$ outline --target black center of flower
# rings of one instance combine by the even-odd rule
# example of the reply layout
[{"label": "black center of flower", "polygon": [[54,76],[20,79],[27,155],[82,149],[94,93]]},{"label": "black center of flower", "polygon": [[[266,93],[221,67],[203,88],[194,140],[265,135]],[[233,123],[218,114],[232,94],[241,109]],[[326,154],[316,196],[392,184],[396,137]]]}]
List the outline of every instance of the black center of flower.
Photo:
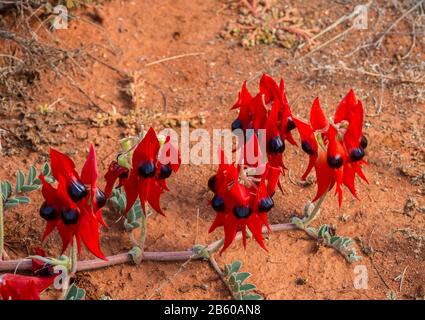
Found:
[{"label": "black center of flower", "polygon": [[215,211],[220,212],[224,212],[225,208],[225,206],[224,199],[221,197],[217,195],[215,195],[212,200],[211,205]]},{"label": "black center of flower", "polygon": [[360,146],[364,149],[366,149],[368,145],[368,141],[366,137],[363,134],[360,141]]},{"label": "black center of flower", "polygon": [[267,197],[261,199],[259,202],[258,208],[260,212],[267,212],[271,210],[273,208],[274,204],[274,203],[271,197],[267,196]]},{"label": "black center of flower", "polygon": [[97,188],[96,193],[96,205],[98,209],[102,208],[106,203],[107,200],[105,195],[103,191],[101,189]]},{"label": "black center of flower", "polygon": [[77,202],[81,200],[87,196],[88,192],[85,186],[81,182],[77,180],[73,180],[70,185],[69,185],[67,190],[70,197],[74,202]]},{"label": "black center of flower", "polygon": [[51,206],[48,205],[47,202],[44,202],[41,207],[40,210],[40,215],[44,220],[48,221],[52,221],[56,219],[57,217],[57,213],[55,209]]},{"label": "black center of flower", "polygon": [[208,186],[211,191],[215,192],[216,186],[216,175],[214,175],[210,177],[208,181]]},{"label": "black center of flower", "polygon": [[327,161],[328,164],[330,168],[336,169],[340,168],[343,164],[343,159],[341,155],[337,155],[333,156],[328,156]]},{"label": "black center of flower", "polygon": [[160,169],[159,178],[160,179],[165,179],[169,177],[172,173],[172,169],[171,164],[167,163],[169,164],[161,165]]},{"label": "black center of flower", "polygon": [[364,157],[365,153],[362,147],[360,147],[358,148],[352,149],[350,153],[350,159],[354,162],[361,160]]},{"label": "black center of flower", "polygon": [[290,131],[296,128],[296,126],[292,118],[293,117],[288,117],[287,120],[287,131]]},{"label": "black center of flower", "polygon": [[144,178],[149,178],[154,176],[155,174],[155,166],[153,162],[149,161],[145,162],[143,162],[138,168],[138,174]]},{"label": "black center of flower", "polygon": [[241,120],[237,119],[233,121],[231,127],[232,131],[239,129],[243,130],[243,125]]},{"label": "black center of flower", "polygon": [[65,225],[72,225],[77,223],[79,218],[79,214],[77,210],[76,209],[72,209],[66,208],[68,209],[62,209],[61,214],[61,216],[62,220]]},{"label": "black center of flower", "polygon": [[302,142],[301,146],[303,151],[307,153],[308,155],[315,156],[316,154],[313,148],[309,142],[307,141],[302,141]]},{"label": "black center of flower", "polygon": [[235,206],[233,210],[234,215],[239,219],[248,218],[251,214],[252,212],[250,207],[248,206]]},{"label": "black center of flower", "polygon": [[277,137],[270,139],[268,143],[267,148],[270,153],[282,153],[285,149],[285,145],[280,136],[277,136]]}]

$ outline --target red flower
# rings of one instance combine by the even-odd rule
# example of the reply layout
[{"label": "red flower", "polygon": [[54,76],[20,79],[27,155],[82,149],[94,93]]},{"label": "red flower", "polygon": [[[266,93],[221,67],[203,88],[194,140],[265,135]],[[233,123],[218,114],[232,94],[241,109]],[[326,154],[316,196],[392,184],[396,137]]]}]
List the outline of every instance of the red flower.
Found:
[{"label": "red flower", "polygon": [[269,76],[264,74],[260,81],[260,91],[256,96],[252,97],[246,86],[246,81],[243,85],[237,101],[231,109],[239,109],[239,114],[236,120],[232,124],[232,131],[239,129],[243,130],[244,132],[248,129],[267,129],[267,152],[268,160],[272,166],[279,166],[285,169],[282,158],[282,154],[285,149],[285,140],[289,141],[292,145],[297,145],[290,131],[295,128],[289,104],[285,93],[283,80],[278,84]]},{"label": "red flower", "polygon": [[172,172],[177,172],[180,165],[180,155],[178,150],[171,144],[170,137],[167,137],[163,146],[161,148],[157,135],[151,127],[134,150],[132,158],[132,166],[131,170],[126,169],[115,162],[112,163],[105,177],[107,182],[106,193],[108,196],[112,191],[113,187],[117,179],[120,179],[119,186],[123,185],[127,198],[127,202],[124,216],[131,209],[138,197],[139,197],[144,213],[146,214],[146,203],[148,203],[154,210],[163,215],[164,214],[160,206],[160,197],[163,192],[169,190],[166,181]]},{"label": "red flower", "polygon": [[235,238],[238,231],[242,232],[244,248],[246,246],[246,226],[251,231],[253,236],[262,248],[267,251],[263,241],[262,230],[263,224],[269,228],[267,220],[267,213],[274,205],[272,198],[281,173],[281,168],[273,167],[267,164],[265,172],[259,177],[260,182],[258,184],[253,180],[249,182],[249,186],[245,186],[244,181],[239,181],[240,172],[241,168],[237,169],[233,164],[226,164],[226,161],[222,161],[216,174],[210,178],[208,184],[210,189],[214,192],[214,196],[210,202],[211,205],[217,213],[216,217],[209,230],[210,234],[218,227],[223,226],[225,237],[223,247],[220,252],[221,253],[228,248]]},{"label": "red flower", "polygon": [[310,124],[298,119],[293,118],[300,134],[302,142],[302,148],[310,157],[309,163],[305,172],[302,177],[304,181],[314,166],[315,167],[318,189],[314,201],[318,199],[335,185],[338,196],[339,204],[341,207],[342,201],[342,183],[346,186],[356,198],[358,198],[356,190],[354,185],[355,175],[359,175],[363,180],[367,182],[365,175],[363,174],[361,166],[366,163],[363,159],[365,154],[364,150],[367,146],[367,139],[362,135],[363,112],[363,107],[361,101],[356,99],[354,92],[350,90],[346,97],[341,101],[337,109],[332,124],[328,121],[320,105],[318,98],[316,98],[311,109],[310,116]]},{"label": "red flower", "polygon": [[42,183],[42,193],[45,200],[40,210],[40,214],[47,222],[46,228],[43,235],[43,240],[56,228],[60,234],[63,244],[63,252],[69,245],[75,235],[79,249],[81,248],[80,241],[82,240],[86,247],[96,256],[102,259],[106,259],[101,251],[99,241],[99,224],[105,225],[103,221],[101,208],[105,205],[106,201],[105,195],[96,185],[98,175],[95,150],[91,144],[87,159],[82,169],[81,176],[76,172],[74,162],[67,156],[51,148],[50,153],[52,173],[55,178],[58,182],[57,189],[49,184],[42,175],[39,177]]},{"label": "red flower", "polygon": [[56,276],[39,278],[38,277],[18,275],[14,274],[5,274],[0,277],[0,297],[3,300],[40,300],[40,293],[47,289],[53,282]]}]

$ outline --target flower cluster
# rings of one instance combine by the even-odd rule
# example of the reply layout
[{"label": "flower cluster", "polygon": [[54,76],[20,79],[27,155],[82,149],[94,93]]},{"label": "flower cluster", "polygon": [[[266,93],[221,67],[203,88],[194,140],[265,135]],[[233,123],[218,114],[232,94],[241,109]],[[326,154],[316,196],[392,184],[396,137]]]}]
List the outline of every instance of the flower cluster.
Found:
[{"label": "flower cluster", "polygon": [[302,149],[308,154],[310,159],[306,170],[302,177],[304,180],[308,175],[314,166],[315,167],[318,189],[314,201],[321,197],[335,185],[340,207],[342,203],[342,187],[343,183],[357,199],[358,198],[354,183],[356,174],[367,183],[367,179],[362,171],[362,165],[366,163],[363,159],[368,142],[362,132],[363,116],[363,107],[361,101],[356,99],[354,92],[351,90],[341,101],[336,110],[333,121],[329,121],[326,117],[320,105],[319,99],[316,98],[311,109],[310,116],[310,124],[295,117],[294,121],[300,134],[302,143]]},{"label": "flower cluster", "polygon": [[264,244],[262,233],[263,224],[268,228],[267,213],[274,206],[273,197],[282,169],[279,167],[273,167],[267,164],[263,174],[249,179],[245,176],[245,171],[241,166],[237,167],[233,164],[228,164],[222,155],[223,160],[219,166],[217,173],[209,179],[208,185],[214,196],[210,202],[211,206],[217,212],[216,217],[209,230],[210,233],[220,226],[224,226],[224,231],[225,237],[222,252],[228,248],[235,238],[238,231],[242,231],[243,243],[246,248],[246,226],[250,230],[254,238],[263,249],[267,250]]},{"label": "flower cluster", "polygon": [[257,136],[259,129],[266,129],[266,148],[268,163],[257,163],[257,169],[265,165],[266,171],[260,176],[248,178],[244,175],[246,171],[256,166],[245,164],[237,168],[233,165],[223,163],[223,158],[216,175],[211,177],[208,184],[214,195],[211,204],[217,215],[210,229],[210,233],[220,226],[224,227],[225,239],[222,251],[226,249],[234,239],[238,230],[242,231],[243,239],[245,243],[247,225],[254,237],[263,248],[262,225],[267,225],[267,213],[273,206],[272,197],[277,185],[281,188],[279,177],[284,168],[282,154],[285,149],[285,140],[296,146],[291,131],[297,128],[301,138],[301,148],[311,157],[308,166],[302,177],[304,181],[314,166],[316,173],[318,189],[314,201],[324,196],[335,184],[340,207],[342,203],[342,185],[347,186],[354,196],[358,198],[354,184],[356,175],[368,182],[362,171],[362,165],[366,163],[363,159],[367,145],[367,138],[362,134],[363,116],[363,107],[361,101],[357,100],[352,89],[338,105],[333,121],[327,119],[317,98],[314,102],[310,114],[310,124],[292,115],[285,93],[283,80],[279,85],[269,76],[264,74],[260,81],[260,92],[253,98],[247,88],[245,82],[233,109],[239,108],[238,118],[232,123],[232,131],[240,129],[245,133],[247,129],[253,129],[255,134],[251,135],[244,147],[244,151],[260,153]]},{"label": "flower cluster", "polygon": [[131,155],[131,164],[127,167],[121,165],[116,161],[112,162],[105,177],[107,183],[105,190],[106,196],[109,197],[117,180],[119,180],[118,186],[123,186],[127,197],[127,201],[124,216],[131,209],[138,197],[139,197],[144,213],[146,214],[146,202],[157,212],[164,215],[160,205],[160,197],[163,192],[169,190],[166,181],[173,172],[177,172],[181,163],[179,151],[173,145],[169,136],[165,138],[165,141],[161,144],[154,130],[150,128],[143,138],[133,150],[126,155]]},{"label": "flower cluster", "polygon": [[42,194],[45,200],[40,209],[40,215],[47,223],[43,236],[43,241],[56,227],[63,242],[63,251],[65,251],[75,237],[79,249],[81,240],[89,250],[96,256],[102,259],[105,259],[99,244],[99,225],[105,225],[102,219],[102,212],[101,208],[105,205],[107,199],[103,191],[97,185],[97,179],[98,175],[96,158],[96,154],[93,146],[91,144],[87,159],[81,171],[81,175],[76,171],[74,162],[67,156],[52,148],[50,150],[50,159],[52,174],[58,183],[56,188],[52,185],[48,183],[43,175],[38,176],[42,183]]},{"label": "flower cluster", "polygon": [[262,129],[266,129],[267,157],[270,165],[285,168],[283,162],[283,153],[285,149],[285,140],[294,145],[297,145],[291,133],[295,126],[290,107],[285,92],[284,82],[281,80],[279,85],[269,76],[264,74],[260,80],[259,91],[254,97],[247,89],[245,80],[237,100],[232,109],[239,109],[239,113],[237,119],[233,122],[231,127],[234,132],[238,129],[244,132],[249,129],[257,130]]}]

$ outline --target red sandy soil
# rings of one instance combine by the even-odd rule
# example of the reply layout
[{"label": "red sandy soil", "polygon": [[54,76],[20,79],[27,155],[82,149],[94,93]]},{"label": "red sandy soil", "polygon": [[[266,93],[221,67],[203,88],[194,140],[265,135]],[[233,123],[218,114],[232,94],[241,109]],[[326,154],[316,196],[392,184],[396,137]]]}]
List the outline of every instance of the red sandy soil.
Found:
[{"label": "red sandy soil", "polygon": [[[333,194],[326,199],[320,217],[312,225],[331,224],[338,234],[355,238],[357,251],[364,257],[360,262],[349,264],[335,250],[321,246],[301,232],[274,233],[267,242],[268,254],[250,239],[245,253],[240,242],[234,243],[217,261],[222,266],[235,260],[243,261],[243,270],[253,273],[251,280],[266,299],[385,299],[391,290],[400,299],[423,298],[425,289],[424,210],[424,97],[423,84],[407,84],[349,71],[319,72],[316,66],[337,65],[341,61],[356,68],[380,63],[383,70],[401,76],[398,68],[425,60],[424,44],[418,41],[408,60],[398,65],[394,55],[407,53],[411,43],[409,24],[404,20],[395,28],[406,35],[387,34],[380,49],[368,49],[345,57],[367,39],[376,37],[377,32],[355,30],[346,37],[303,60],[294,60],[294,52],[274,46],[260,46],[245,50],[232,38],[224,40],[218,36],[226,22],[237,18],[237,10],[228,8],[224,2],[198,0],[120,1],[112,0],[96,5],[103,22],[99,25],[86,13],[95,11],[93,6],[76,12],[82,19],[71,20],[69,28],[52,33],[63,48],[85,47],[92,55],[123,72],[140,72],[140,90],[144,98],[136,115],[137,122],[161,130],[172,115],[184,119],[203,115],[206,121],[195,126],[208,129],[229,127],[237,113],[229,110],[243,81],[262,71],[269,72],[276,78],[284,78],[294,114],[306,117],[314,97],[319,96],[330,116],[341,97],[354,88],[366,107],[365,130],[369,140],[366,171],[370,184],[357,183],[361,201],[357,201],[344,189],[344,204],[339,208]],[[44,72],[32,98],[10,108],[2,105],[1,125],[36,143],[13,143],[13,136],[5,135],[0,178],[13,180],[16,170],[47,160],[49,143],[71,155],[80,167],[91,141],[97,148],[100,169],[104,171],[119,149],[118,139],[136,132],[134,122],[114,121],[98,127],[92,123],[105,114],[88,103],[86,97],[64,79]],[[86,290],[88,299],[99,299],[103,294],[115,299],[228,299],[231,295],[207,263],[194,261],[181,268],[181,263],[144,262],[138,266],[127,264],[96,271],[77,273],[76,283]],[[221,230],[209,235],[207,231],[215,215],[208,203],[207,181],[216,168],[211,165],[185,165],[169,182],[171,191],[161,199],[168,217],[155,214],[148,219],[147,251],[171,251],[188,249],[195,244],[207,244],[222,237]],[[113,106],[121,116],[134,112],[134,105],[122,94],[123,76],[101,63],[81,58],[68,72],[104,111],[112,113]],[[31,253],[31,248],[39,245],[44,223],[38,216],[41,194],[33,192],[30,205],[23,205],[6,213],[6,249],[12,259],[24,257]],[[268,217],[271,223],[287,223],[292,215],[300,215],[303,204],[314,196],[316,185],[305,187],[290,182],[287,174],[283,180],[284,194],[275,194],[275,207]],[[313,0],[304,5],[299,1],[288,1],[288,6],[296,7],[300,13],[322,29],[353,9],[353,4]],[[102,231],[101,246],[106,255],[129,251],[131,244],[123,230],[122,222],[114,223],[116,216],[106,216],[109,228]],[[308,158],[300,149],[288,145],[284,162],[290,170],[293,181],[304,171]],[[369,275],[368,290],[358,290],[353,287],[354,267],[359,264],[366,265]],[[378,1],[386,13],[377,20],[377,30],[383,29],[402,14],[384,1]],[[59,255],[60,239],[56,234],[46,240],[45,247],[51,256]],[[40,113],[39,104],[52,102],[63,97],[46,116]],[[148,66],[146,64],[163,58],[190,53],[202,53]],[[409,198],[415,204],[410,211],[404,207]],[[256,79],[248,86],[253,92],[258,88]],[[93,258],[87,252],[83,252],[81,259]],[[402,285],[397,277],[404,272]],[[374,11],[370,19],[378,19]]]}]

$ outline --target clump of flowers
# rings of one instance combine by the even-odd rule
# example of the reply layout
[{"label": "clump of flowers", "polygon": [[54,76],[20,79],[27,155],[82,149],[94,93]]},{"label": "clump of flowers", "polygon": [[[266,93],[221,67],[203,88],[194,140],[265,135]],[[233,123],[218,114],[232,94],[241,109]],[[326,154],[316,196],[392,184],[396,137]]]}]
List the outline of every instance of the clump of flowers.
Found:
[{"label": "clump of flowers", "polygon": [[246,248],[246,227],[250,230],[254,238],[263,249],[267,250],[265,246],[262,233],[263,224],[270,230],[266,213],[273,208],[274,203],[272,198],[278,183],[281,172],[281,167],[273,167],[268,164],[265,167],[261,175],[246,176],[246,172],[244,166],[237,166],[228,163],[222,153],[222,162],[219,166],[217,173],[209,179],[208,183],[209,189],[215,194],[210,202],[212,207],[216,212],[216,217],[209,230],[210,234],[219,227],[223,226],[225,235],[224,242],[221,252],[228,248],[235,238],[238,231],[242,231],[243,244]]},{"label": "clump of flowers", "polygon": [[45,200],[40,209],[40,216],[47,221],[46,228],[43,235],[43,240],[55,229],[57,229],[62,240],[64,252],[72,242],[75,237],[79,249],[82,241],[89,251],[99,258],[106,259],[100,248],[99,239],[99,226],[104,224],[102,217],[102,208],[105,204],[107,199],[103,191],[97,185],[97,179],[98,175],[96,158],[96,154],[92,144],[87,158],[80,175],[76,170],[74,162],[66,155],[52,148],[50,150],[50,155],[52,175],[58,183],[56,188],[52,185],[48,183],[43,175],[38,176],[42,183],[42,194]]},{"label": "clump of flowers", "polygon": [[266,137],[267,157],[270,165],[285,168],[283,161],[283,153],[285,150],[285,140],[294,145],[297,145],[293,137],[291,132],[295,127],[291,110],[285,92],[285,86],[282,79],[279,85],[269,76],[264,74],[260,80],[259,91],[255,96],[251,95],[246,86],[246,82],[244,82],[238,98],[232,109],[239,109],[238,117],[233,122],[231,126],[232,131],[241,130],[245,133],[249,129],[257,130],[262,129],[266,129]]},{"label": "clump of flowers", "polygon": [[367,163],[363,160],[368,142],[362,132],[363,116],[363,107],[361,101],[356,99],[354,92],[351,89],[348,94],[343,98],[336,110],[333,121],[329,121],[322,110],[318,97],[313,103],[310,114],[310,124],[298,118],[293,118],[301,137],[301,145],[304,152],[308,154],[310,159],[306,170],[301,179],[306,179],[313,167],[315,168],[318,188],[317,193],[313,200],[314,202],[321,197],[336,185],[335,193],[338,194],[339,205],[341,206],[343,197],[341,185],[345,185],[357,199],[358,197],[355,187],[355,176],[357,175],[366,182],[368,182],[362,170],[362,165]]},{"label": "clump of flowers", "polygon": [[178,171],[181,162],[179,152],[173,145],[168,135],[161,144],[154,130],[151,127],[140,142],[136,145],[134,150],[126,150],[123,160],[121,164],[117,161],[112,162],[105,176],[107,183],[105,190],[108,198],[117,180],[119,180],[118,186],[123,186],[127,197],[127,202],[124,215],[132,208],[138,197],[139,197],[143,210],[146,216],[146,202],[157,212],[164,215],[160,205],[160,197],[163,192],[169,190],[166,181],[172,174]]},{"label": "clump of flowers", "polygon": [[[293,116],[285,93],[283,80],[278,84],[269,76],[264,74],[260,81],[260,91],[253,97],[244,82],[237,100],[232,109],[239,109],[239,114],[232,124],[232,131],[237,134],[241,131],[248,141],[242,140],[245,152],[253,152],[253,147],[248,145],[253,139],[256,151],[260,150],[257,137],[259,129],[266,129],[266,150],[268,163],[264,164],[257,163],[257,168],[265,165],[266,169],[262,175],[247,178],[246,173],[255,166],[243,162],[237,167],[232,164],[221,163],[215,176],[211,177],[208,184],[214,195],[210,203],[217,214],[209,232],[223,225],[225,237],[222,252],[229,246],[236,236],[237,232],[241,230],[244,243],[246,243],[246,226],[250,230],[256,241],[265,249],[262,234],[262,225],[268,226],[266,213],[273,207],[272,197],[277,186],[281,187],[279,177],[285,168],[282,160],[286,140],[292,144],[297,145],[290,131],[297,128],[301,138],[301,146],[311,159],[302,177],[304,181],[314,167],[317,179],[317,193],[312,202],[321,199],[311,212],[306,212],[306,219],[295,219],[297,226],[304,228],[314,219],[326,194],[335,184],[340,207],[342,203],[342,187],[343,183],[357,199],[358,197],[354,184],[356,175],[368,182],[362,170],[367,140],[362,132],[363,118],[363,107],[361,101],[356,99],[354,92],[350,91],[337,107],[333,120],[327,120],[317,97],[314,102],[310,114],[310,124]],[[248,129],[254,129],[254,136],[246,134]],[[318,233],[313,236],[319,237]]]}]

